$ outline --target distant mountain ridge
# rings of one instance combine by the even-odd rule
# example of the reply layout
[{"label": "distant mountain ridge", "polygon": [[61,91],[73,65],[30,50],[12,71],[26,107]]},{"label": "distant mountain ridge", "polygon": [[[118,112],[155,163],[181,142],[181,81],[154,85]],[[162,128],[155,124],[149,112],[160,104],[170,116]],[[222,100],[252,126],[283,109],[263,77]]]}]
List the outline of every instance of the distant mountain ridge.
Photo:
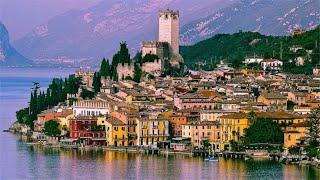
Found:
[{"label": "distant mountain ridge", "polygon": [[70,11],[54,18],[40,26],[36,27],[30,34],[14,42],[15,47],[26,56],[35,60],[40,59],[66,59],[71,58],[100,60],[101,57],[111,57],[117,50],[121,41],[127,41],[131,52],[136,52],[140,47],[141,40],[153,40],[157,39],[157,16],[158,10],[169,8],[180,10],[182,23],[206,16],[220,7],[233,3],[233,0],[189,0],[187,4],[185,0],[106,0],[97,5],[84,10],[78,10]]},{"label": "distant mountain ridge", "polygon": [[24,66],[33,64],[33,62],[22,55],[13,48],[9,41],[9,35],[8,31],[2,22],[0,22],[0,66]]},{"label": "distant mountain ridge", "polygon": [[192,22],[184,26],[181,31],[181,40],[182,44],[191,44],[208,38],[216,34],[225,33],[232,33],[240,31],[238,30],[247,31],[259,32],[268,35],[284,35],[289,34],[290,31],[295,28],[311,29],[320,24],[320,0],[241,0],[241,1],[230,6],[222,9],[204,18]]}]

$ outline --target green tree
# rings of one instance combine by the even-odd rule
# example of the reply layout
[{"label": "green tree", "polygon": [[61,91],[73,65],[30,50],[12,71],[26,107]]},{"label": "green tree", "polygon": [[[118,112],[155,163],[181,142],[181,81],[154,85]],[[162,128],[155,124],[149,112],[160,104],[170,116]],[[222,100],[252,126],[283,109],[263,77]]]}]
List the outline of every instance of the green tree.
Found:
[{"label": "green tree", "polygon": [[60,136],[61,132],[59,128],[59,123],[53,120],[51,120],[45,123],[43,132],[47,135],[53,137],[55,137]]},{"label": "green tree", "polygon": [[125,63],[129,63],[130,65],[131,60],[130,62],[130,57],[129,50],[128,50],[126,42],[122,42],[121,44],[120,42],[120,51],[118,52],[120,63],[122,63],[123,66]]},{"label": "green tree", "polygon": [[139,63],[135,63],[134,66],[134,75],[133,80],[138,83],[140,82],[142,74],[142,71],[139,65],[137,64]]},{"label": "green tree", "polygon": [[95,93],[84,88],[82,88],[80,95],[81,98],[86,99],[92,99],[95,95]]},{"label": "green tree", "polygon": [[313,157],[317,156],[319,153],[317,149],[320,147],[320,109],[318,109],[313,111],[310,117],[308,119],[309,126],[308,130],[309,132],[307,137],[309,144],[307,148],[306,146],[306,150],[309,155]]},{"label": "green tree", "polygon": [[101,92],[100,91],[100,89],[102,85],[101,82],[101,78],[100,73],[96,72],[94,74],[93,81],[92,85],[95,93]]},{"label": "green tree", "polygon": [[115,70],[114,69],[112,76],[112,80],[116,82],[118,81],[118,72]]},{"label": "green tree", "polygon": [[250,111],[248,114],[248,119],[251,124],[252,124],[257,121],[257,117],[255,112],[254,111]]},{"label": "green tree", "polygon": [[256,121],[249,127],[249,128],[245,130],[244,141],[245,144],[260,143],[283,144],[283,137],[284,139],[283,133],[279,124],[276,123],[269,119],[260,119]]},{"label": "green tree", "polygon": [[111,72],[109,71],[111,71],[109,63],[109,61],[104,58],[103,59],[101,63],[100,70],[100,72],[99,70],[101,77],[109,77],[111,76]]}]

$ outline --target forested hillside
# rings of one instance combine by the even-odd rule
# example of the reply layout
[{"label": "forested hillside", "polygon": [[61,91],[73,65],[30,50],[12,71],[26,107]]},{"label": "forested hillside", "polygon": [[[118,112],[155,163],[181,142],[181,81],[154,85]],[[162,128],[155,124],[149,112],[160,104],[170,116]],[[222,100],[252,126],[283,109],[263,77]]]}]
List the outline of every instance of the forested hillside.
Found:
[{"label": "forested hillside", "polygon": [[[181,47],[181,53],[187,66],[191,68],[195,67],[194,64],[200,62],[205,63],[204,68],[211,67],[222,59],[224,59],[231,63],[236,67],[242,66],[242,62],[246,56],[254,56],[252,55],[261,56],[267,58],[276,58],[284,61],[284,71],[289,71],[293,73],[299,73],[306,70],[310,73],[311,67],[320,63],[320,52],[319,48],[320,38],[320,25],[318,27],[299,35],[291,36],[266,36],[256,32],[240,32],[233,34],[222,34],[216,35],[209,39],[200,42],[192,46],[185,46]],[[294,59],[301,56],[307,59],[307,60],[304,66],[297,68],[295,65]],[[289,50],[293,46],[301,46],[305,49],[300,50],[295,53]],[[312,50],[312,53],[307,53],[307,50]]]}]

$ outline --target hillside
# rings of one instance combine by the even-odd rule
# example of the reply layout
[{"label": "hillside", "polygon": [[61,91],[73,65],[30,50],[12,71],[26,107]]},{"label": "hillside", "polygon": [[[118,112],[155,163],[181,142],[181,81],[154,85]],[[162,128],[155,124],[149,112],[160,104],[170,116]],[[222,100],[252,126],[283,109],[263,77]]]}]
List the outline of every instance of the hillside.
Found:
[{"label": "hillside", "polygon": [[241,0],[241,1],[215,12],[208,16],[192,22],[182,27],[181,34],[181,42],[184,44],[189,45],[194,43],[211,37],[216,34],[229,33],[234,33],[240,30],[246,31],[259,32],[268,35],[288,35],[292,29],[296,28],[311,29],[319,25],[320,19],[320,4],[319,0]]},{"label": "hillside", "polygon": [[0,22],[0,66],[24,66],[33,64],[33,62],[23,56],[13,48],[9,41],[9,34],[6,28],[2,22]]},{"label": "hillside", "polygon": [[[306,53],[300,52],[294,53],[290,51],[290,47],[296,45],[301,45],[304,49],[313,50],[312,54],[310,56],[313,64],[320,64],[319,50],[320,34],[320,25],[316,29],[308,31],[300,35],[290,36],[269,36],[263,35],[257,32],[240,32],[233,34],[222,34],[216,35],[209,39],[200,42],[192,46],[185,46],[181,47],[181,53],[187,66],[192,68],[196,62],[217,63],[219,59],[224,59],[236,66],[240,66],[244,58],[243,57],[256,55],[266,57],[272,57],[281,59],[289,66],[295,68],[289,62],[289,60],[299,56],[306,56]],[[281,46],[282,48],[282,59],[281,57]]]}]

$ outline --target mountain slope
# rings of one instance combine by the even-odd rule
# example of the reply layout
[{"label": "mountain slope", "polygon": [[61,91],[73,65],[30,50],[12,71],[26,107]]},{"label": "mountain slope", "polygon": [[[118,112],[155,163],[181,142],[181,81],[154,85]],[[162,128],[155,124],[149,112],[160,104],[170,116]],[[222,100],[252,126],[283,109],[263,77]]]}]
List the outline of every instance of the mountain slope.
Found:
[{"label": "mountain slope", "polygon": [[294,53],[290,51],[290,47],[297,45],[301,46],[305,49],[312,50],[312,52],[309,56],[311,59],[311,63],[309,67],[316,64],[320,64],[320,50],[319,46],[320,38],[320,25],[316,28],[300,35],[290,36],[269,36],[263,35],[257,32],[240,32],[232,34],[218,34],[209,39],[197,43],[191,46],[183,46],[181,49],[181,53],[187,66],[191,68],[195,68],[194,64],[201,62],[205,63],[206,65],[218,63],[218,59],[226,59],[227,61],[235,66],[239,66],[244,59],[245,56],[251,56],[255,55],[265,57],[272,57],[280,59],[284,61],[286,65],[285,67],[295,68],[294,62],[289,64],[291,58],[292,61],[295,57],[303,56],[307,57],[306,51],[301,51]]},{"label": "mountain slope", "polygon": [[16,51],[11,45],[9,41],[9,34],[6,28],[2,22],[0,22],[0,66],[24,66],[33,64],[34,63],[30,60],[26,58]]},{"label": "mountain slope", "polygon": [[241,1],[208,16],[208,17],[197,20],[186,25],[182,28],[181,41],[184,44],[192,44],[196,42],[210,37],[216,34],[223,33],[233,33],[240,30],[258,32],[269,35],[284,35],[289,33],[293,28],[300,28],[311,29],[320,24],[320,0],[243,0]]},{"label": "mountain slope", "polygon": [[35,59],[49,59],[47,58],[57,59],[63,57],[66,59],[70,58],[79,59],[92,59],[97,60],[104,56],[110,57],[117,49],[120,41],[127,41],[131,52],[135,52],[139,47],[142,40],[152,40],[157,39],[157,13],[159,9],[163,9],[168,7],[179,9],[181,12],[182,23],[188,21],[196,19],[208,15],[212,10],[234,2],[231,0],[215,0],[211,1],[203,0],[191,0],[187,3],[183,0],[110,0],[103,1],[97,5],[84,10],[71,11],[62,15],[56,17],[44,24],[35,28],[30,34],[25,37],[14,42],[17,49],[28,57]]}]

